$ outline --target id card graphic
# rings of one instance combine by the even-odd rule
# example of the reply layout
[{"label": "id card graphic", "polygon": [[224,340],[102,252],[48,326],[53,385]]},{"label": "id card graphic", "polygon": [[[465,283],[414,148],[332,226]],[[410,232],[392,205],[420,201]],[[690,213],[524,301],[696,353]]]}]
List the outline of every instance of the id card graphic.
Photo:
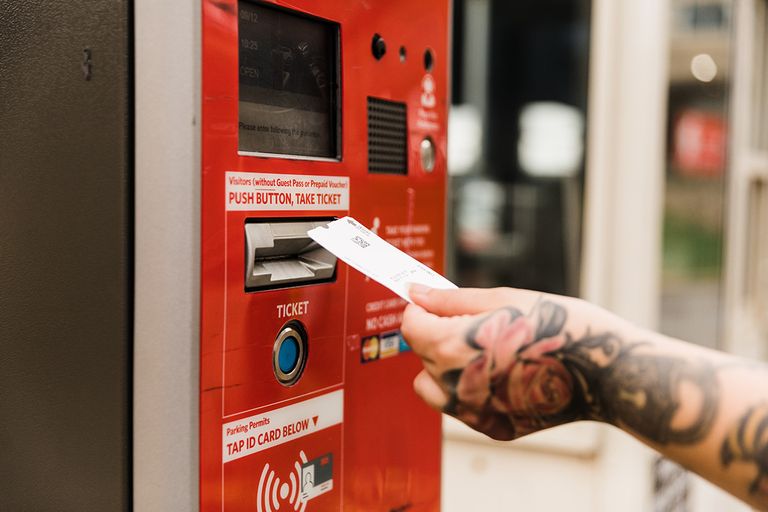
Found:
[{"label": "id card graphic", "polygon": [[333,453],[327,453],[327,454],[307,462],[301,466],[301,500],[308,501],[333,489]]}]

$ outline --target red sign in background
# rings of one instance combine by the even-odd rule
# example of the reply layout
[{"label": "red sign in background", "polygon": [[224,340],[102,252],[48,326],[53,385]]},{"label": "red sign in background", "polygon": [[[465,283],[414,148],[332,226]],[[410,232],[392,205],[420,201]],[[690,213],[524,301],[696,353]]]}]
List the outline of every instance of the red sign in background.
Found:
[{"label": "red sign in background", "polygon": [[690,109],[681,112],[677,117],[674,124],[673,151],[675,167],[683,174],[694,177],[713,177],[722,175],[725,165],[727,137],[725,120],[718,114]]}]

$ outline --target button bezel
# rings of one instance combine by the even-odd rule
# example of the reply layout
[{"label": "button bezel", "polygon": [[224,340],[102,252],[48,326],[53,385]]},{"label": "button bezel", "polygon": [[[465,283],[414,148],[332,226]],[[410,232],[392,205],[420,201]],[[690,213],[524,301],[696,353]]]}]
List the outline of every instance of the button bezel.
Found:
[{"label": "button bezel", "polygon": [[[290,321],[282,327],[277,337],[273,346],[273,358],[272,363],[275,376],[279,383],[287,387],[295,384],[300,378],[303,373],[306,363],[308,353],[307,338],[306,332],[300,322],[296,321]],[[283,372],[279,363],[279,354],[282,343],[292,336],[297,341],[298,347],[297,362],[293,369],[289,372]]]}]

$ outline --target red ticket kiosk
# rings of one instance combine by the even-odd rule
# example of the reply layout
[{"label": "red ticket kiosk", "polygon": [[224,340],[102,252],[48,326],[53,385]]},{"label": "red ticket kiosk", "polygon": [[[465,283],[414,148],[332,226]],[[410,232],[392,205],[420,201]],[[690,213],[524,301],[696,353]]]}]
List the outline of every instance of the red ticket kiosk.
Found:
[{"label": "red ticket kiosk", "polygon": [[440,493],[440,418],[412,393],[412,380],[421,366],[397,331],[405,301],[341,262],[306,237],[307,230],[340,216],[351,215],[395,245],[440,271],[444,261],[448,40],[448,5],[444,2],[341,2],[204,0],[202,18],[202,184],[200,394],[200,510],[253,511],[302,510],[438,510]]}]

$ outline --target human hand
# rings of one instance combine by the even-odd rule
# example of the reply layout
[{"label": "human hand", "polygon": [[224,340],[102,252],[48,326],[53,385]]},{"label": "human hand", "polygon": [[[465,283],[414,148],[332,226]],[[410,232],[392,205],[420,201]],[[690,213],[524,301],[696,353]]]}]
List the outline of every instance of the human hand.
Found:
[{"label": "human hand", "polygon": [[575,342],[565,329],[581,328],[579,318],[568,320],[569,313],[580,311],[593,317],[603,311],[580,300],[509,288],[440,290],[413,285],[409,293],[414,303],[405,309],[401,330],[404,337],[418,356],[422,358],[425,368],[414,380],[415,391],[431,406],[455,417],[495,439],[508,440],[539,430],[584,417],[584,406],[574,372],[564,361]]},{"label": "human hand", "polygon": [[502,440],[513,439],[541,429],[576,420],[589,419],[609,423],[633,435],[670,458],[756,506],[768,510],[768,409],[768,367],[673,339],[633,325],[596,306],[577,299],[507,288],[438,290],[415,286],[409,290],[413,303],[404,312],[401,332],[425,366],[414,382],[415,391],[431,406],[451,415],[491,437]]}]

